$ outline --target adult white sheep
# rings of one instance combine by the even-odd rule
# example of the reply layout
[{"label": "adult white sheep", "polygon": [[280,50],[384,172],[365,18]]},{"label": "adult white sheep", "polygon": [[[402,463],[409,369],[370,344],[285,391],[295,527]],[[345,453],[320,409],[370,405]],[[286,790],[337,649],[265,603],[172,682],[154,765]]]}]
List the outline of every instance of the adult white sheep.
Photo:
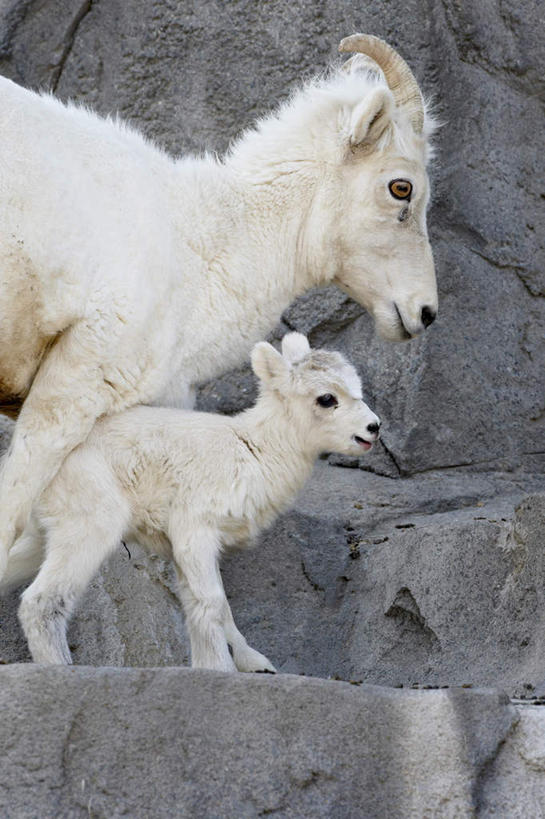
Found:
[{"label": "adult white sheep", "polygon": [[261,383],[257,405],[233,418],[173,409],[138,407],[98,421],[85,443],[71,453],[37,504],[30,525],[11,550],[4,588],[34,574],[43,560],[45,534],[45,558],[36,579],[23,594],[19,614],[34,662],[70,663],[65,624],[76,602],[107,555],[117,547],[122,537],[136,538],[145,548],[174,559],[191,642],[192,666],[224,670],[275,670],[266,657],[250,647],[235,626],[223,588],[218,563],[222,549],[248,543],[290,503],[310,473],[318,453],[327,449],[353,455],[369,450],[379,434],[379,419],[362,401],[361,384],[356,372],[338,352],[310,351],[306,337],[294,332],[283,338],[282,355],[265,341],[254,346],[251,364]]},{"label": "adult white sheep", "polygon": [[26,523],[33,503],[56,473],[68,453],[88,435],[96,419],[140,402],[191,407],[194,386],[244,361],[255,341],[265,336],[294,297],[314,285],[335,282],[371,312],[382,335],[395,341],[417,334],[435,318],[437,302],[434,268],[425,225],[429,188],[425,167],[431,123],[414,76],[400,56],[383,41],[368,35],[354,35],[341,42],[340,51],[362,51],[326,77],[304,86],[276,111],[243,136],[221,162],[214,158],[173,160],[126,126],[0,79],[0,317],[0,402],[3,412],[20,417],[0,477],[0,578],[13,540]]}]

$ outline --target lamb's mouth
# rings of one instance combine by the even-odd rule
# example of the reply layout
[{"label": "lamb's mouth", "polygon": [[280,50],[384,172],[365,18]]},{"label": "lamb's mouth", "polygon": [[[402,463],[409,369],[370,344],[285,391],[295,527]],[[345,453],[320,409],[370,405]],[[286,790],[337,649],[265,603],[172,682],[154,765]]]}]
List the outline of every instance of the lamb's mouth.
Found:
[{"label": "lamb's mouth", "polygon": [[364,439],[357,435],[353,435],[353,440],[365,451],[366,451],[370,450],[373,444],[373,443]]}]

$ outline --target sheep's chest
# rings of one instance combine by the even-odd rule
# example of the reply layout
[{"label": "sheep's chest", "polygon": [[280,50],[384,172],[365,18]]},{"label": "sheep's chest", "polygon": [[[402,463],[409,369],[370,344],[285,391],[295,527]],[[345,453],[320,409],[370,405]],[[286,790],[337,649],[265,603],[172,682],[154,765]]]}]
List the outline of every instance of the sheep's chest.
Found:
[{"label": "sheep's chest", "polygon": [[24,255],[20,249],[14,250],[8,246],[2,249],[2,279],[0,283],[0,412],[11,417],[16,417],[29,390],[42,359],[55,338],[56,332],[43,328],[43,298],[42,285],[31,261]]}]

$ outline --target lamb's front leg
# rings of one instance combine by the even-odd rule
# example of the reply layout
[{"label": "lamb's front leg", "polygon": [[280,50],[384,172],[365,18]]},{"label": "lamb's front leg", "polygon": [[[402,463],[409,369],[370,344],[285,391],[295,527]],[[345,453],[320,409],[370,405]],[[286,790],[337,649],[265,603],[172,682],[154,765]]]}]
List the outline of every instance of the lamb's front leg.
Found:
[{"label": "lamb's front leg", "polygon": [[225,617],[225,611],[228,606],[222,584],[218,582],[217,563],[219,551],[219,542],[215,533],[209,529],[201,528],[186,535],[176,534],[170,536],[178,572],[180,598],[184,608],[191,646],[192,667],[228,671],[235,671],[236,667],[230,654],[223,625]]},{"label": "lamb's front leg", "polygon": [[[226,603],[223,622],[225,634],[228,643],[232,648],[234,661],[238,670],[244,672],[264,672],[277,673],[275,668],[266,656],[249,646],[246,640],[236,626],[229,603],[226,598]],[[223,584],[218,564],[216,567],[219,582],[223,589]]]},{"label": "lamb's front leg", "polygon": [[120,337],[124,331],[114,324],[121,324],[120,319],[92,318],[78,322],[60,336],[39,368],[16,425],[11,445],[3,461],[0,476],[0,579],[4,573],[9,550],[14,540],[26,524],[33,504],[53,478],[69,452],[87,437],[97,417],[114,409],[120,409],[139,400],[137,393],[121,397],[109,373],[115,363],[117,354],[124,358]]}]

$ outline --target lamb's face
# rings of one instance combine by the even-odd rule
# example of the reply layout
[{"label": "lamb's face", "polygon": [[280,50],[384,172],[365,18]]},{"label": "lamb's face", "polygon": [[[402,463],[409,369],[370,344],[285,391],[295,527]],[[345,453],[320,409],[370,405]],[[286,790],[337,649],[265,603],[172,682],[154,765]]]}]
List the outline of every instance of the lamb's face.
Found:
[{"label": "lamb's face", "polygon": [[282,398],[290,419],[301,437],[301,447],[314,452],[332,451],[347,455],[360,455],[370,450],[379,435],[380,421],[376,414],[363,402],[361,383],[356,371],[339,353],[322,350],[311,351],[307,339],[299,333],[290,333],[283,338],[281,355],[270,345],[264,342],[256,345],[252,354],[252,362],[254,371],[266,387]]},{"label": "lamb's face", "polygon": [[291,398],[298,418],[305,419],[302,426],[316,451],[332,451],[347,455],[360,455],[369,451],[379,436],[380,419],[363,401],[360,380],[354,368],[346,362],[340,354],[326,351],[314,351],[299,363],[292,366],[293,394]]}]

